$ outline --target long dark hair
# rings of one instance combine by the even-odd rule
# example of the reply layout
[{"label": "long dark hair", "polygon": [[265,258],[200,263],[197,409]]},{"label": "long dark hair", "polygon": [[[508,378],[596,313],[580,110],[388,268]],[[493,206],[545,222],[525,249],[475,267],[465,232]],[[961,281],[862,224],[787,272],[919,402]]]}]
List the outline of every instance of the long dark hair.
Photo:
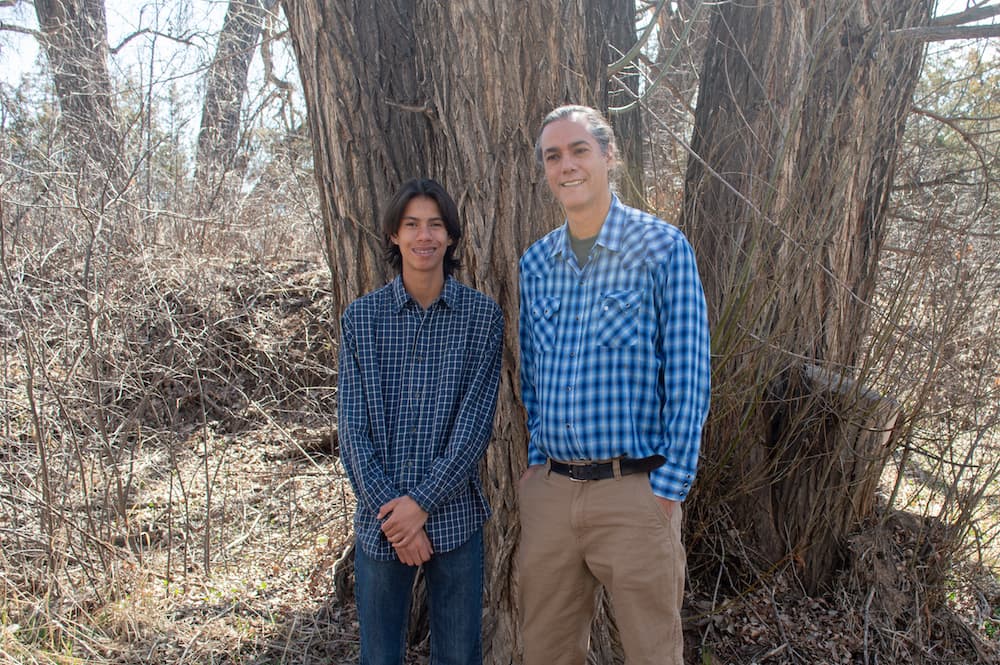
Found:
[{"label": "long dark hair", "polygon": [[385,258],[395,270],[401,271],[402,260],[399,248],[392,240],[392,236],[398,232],[405,208],[413,198],[420,196],[428,197],[436,202],[449,237],[453,241],[445,252],[443,267],[445,276],[451,275],[460,265],[460,261],[454,254],[462,234],[457,207],[454,201],[441,184],[430,178],[416,178],[403,183],[385,209],[382,220],[382,226]]}]

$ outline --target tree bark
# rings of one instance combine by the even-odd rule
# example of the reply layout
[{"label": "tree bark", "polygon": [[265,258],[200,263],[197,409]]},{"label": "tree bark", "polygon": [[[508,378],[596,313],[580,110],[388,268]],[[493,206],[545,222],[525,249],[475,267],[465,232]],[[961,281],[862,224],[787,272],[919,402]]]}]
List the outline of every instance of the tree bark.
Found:
[{"label": "tree bark", "polygon": [[[459,278],[495,298],[506,316],[505,350],[495,431],[483,465],[484,485],[495,514],[486,527],[487,577],[485,588],[484,647],[486,663],[519,661],[515,556],[518,535],[516,481],[526,464],[526,431],[522,406],[517,397],[517,262],[525,247],[562,221],[532,153],[539,124],[546,113],[563,102],[601,106],[606,94],[604,45],[586,39],[596,28],[589,23],[601,15],[597,2],[566,3],[552,0],[524,3],[492,3],[476,0],[426,3],[362,0],[332,3],[315,0],[284,0],[308,109],[335,307],[342,310],[350,301],[392,277],[382,254],[378,224],[380,210],[404,179],[422,175],[439,180],[455,198],[464,224]],[[604,0],[604,16],[613,2]]]},{"label": "tree bark", "polygon": [[[871,505],[866,501],[850,503],[857,487],[871,488],[886,459],[885,446],[870,450],[867,437],[829,424],[830,399],[809,380],[808,366],[857,379],[848,395],[838,394],[835,419],[856,425],[871,419],[865,367],[855,367],[862,358],[897,152],[923,54],[919,44],[891,37],[892,31],[928,22],[932,3],[927,0],[880,0],[862,3],[827,0],[805,3],[722,3],[715,8],[705,57],[686,183],[683,225],[697,251],[710,309],[717,389],[703,447],[705,460],[695,502],[703,526],[711,523],[712,501],[724,502],[743,541],[770,563],[796,561],[808,589],[815,590],[833,574],[846,533]],[[831,472],[850,457],[848,474],[834,482]],[[796,489],[806,483],[811,490],[804,496]]]},{"label": "tree bark", "polygon": [[232,173],[232,179],[241,179],[245,164],[238,163],[238,154],[241,106],[246,91],[249,66],[261,33],[266,12],[276,4],[276,0],[230,0],[218,42],[216,53],[206,75],[206,90],[198,139],[195,178],[199,191],[200,208],[204,211],[212,209],[220,196],[233,188],[225,186],[228,174]]},{"label": "tree bark", "polygon": [[[70,163],[74,168],[95,167],[98,182],[107,182],[116,188],[124,185],[115,174],[119,172],[120,135],[107,63],[109,55],[104,0],[35,0],[34,5],[42,36],[42,45],[49,63],[60,107],[59,127],[69,149]],[[91,181],[89,176],[79,179],[84,183]]]},{"label": "tree bark", "polygon": [[[629,205],[642,208],[646,198],[644,188],[644,138],[641,108],[635,101],[640,93],[640,78],[638,66],[630,65],[609,79],[605,98],[600,105],[604,109],[627,108],[623,111],[609,112],[609,119],[615,131],[621,162],[617,179],[617,191],[622,200]],[[599,13],[590,23],[597,31],[589,38],[589,43],[607,44],[604,65],[618,61],[636,42],[636,9],[634,0],[624,2],[599,4],[596,8]]]}]

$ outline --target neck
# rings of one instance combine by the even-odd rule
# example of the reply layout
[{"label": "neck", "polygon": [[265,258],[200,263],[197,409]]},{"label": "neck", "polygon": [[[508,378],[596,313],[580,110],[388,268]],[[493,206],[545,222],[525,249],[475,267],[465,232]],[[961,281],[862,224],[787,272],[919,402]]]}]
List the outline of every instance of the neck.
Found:
[{"label": "neck", "polygon": [[402,279],[405,290],[422,308],[427,309],[440,295],[443,289],[445,278],[442,270],[425,273],[421,272],[410,272],[403,270]]},{"label": "neck", "polygon": [[611,194],[609,190],[607,197],[598,203],[581,210],[564,210],[570,233],[574,238],[585,239],[597,236],[600,232],[611,206]]}]

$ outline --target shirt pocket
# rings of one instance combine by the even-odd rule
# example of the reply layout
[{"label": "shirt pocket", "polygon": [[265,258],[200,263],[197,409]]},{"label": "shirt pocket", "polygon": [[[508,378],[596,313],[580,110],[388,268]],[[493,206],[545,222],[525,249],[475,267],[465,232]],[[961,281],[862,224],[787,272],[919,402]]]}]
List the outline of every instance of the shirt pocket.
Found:
[{"label": "shirt pocket", "polygon": [[550,350],[554,347],[558,328],[558,314],[560,307],[560,298],[550,296],[537,298],[531,305],[530,311],[532,326],[532,334],[535,346],[539,350]]},{"label": "shirt pocket", "polygon": [[641,303],[642,291],[616,291],[603,294],[599,301],[599,311],[597,315],[597,327],[596,342],[598,346],[609,348],[624,348],[634,346],[638,343],[638,325]]}]

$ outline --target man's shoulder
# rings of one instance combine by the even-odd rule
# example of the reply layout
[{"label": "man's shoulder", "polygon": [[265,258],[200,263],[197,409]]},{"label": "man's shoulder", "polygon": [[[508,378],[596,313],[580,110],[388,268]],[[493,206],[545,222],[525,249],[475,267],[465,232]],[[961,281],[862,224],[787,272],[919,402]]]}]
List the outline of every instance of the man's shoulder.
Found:
[{"label": "man's shoulder", "polygon": [[563,241],[565,232],[563,226],[559,226],[546,234],[531,244],[521,257],[519,262],[522,269],[536,269],[541,265],[547,263],[557,246],[559,242]]},{"label": "man's shoulder", "polygon": [[674,225],[654,215],[638,209],[622,205],[625,217],[623,228],[623,247],[626,252],[640,255],[647,260],[658,261],[666,261],[674,249],[688,243],[682,231]]},{"label": "man's shoulder", "polygon": [[460,306],[472,309],[474,311],[485,311],[491,314],[495,313],[499,314],[501,309],[495,300],[488,295],[470,286],[456,280],[452,280],[452,285],[453,291],[459,302]]},{"label": "man's shoulder", "polygon": [[369,316],[377,312],[382,311],[394,301],[392,286],[392,281],[384,286],[362,295],[357,298],[348,305],[345,310],[345,317]]}]

